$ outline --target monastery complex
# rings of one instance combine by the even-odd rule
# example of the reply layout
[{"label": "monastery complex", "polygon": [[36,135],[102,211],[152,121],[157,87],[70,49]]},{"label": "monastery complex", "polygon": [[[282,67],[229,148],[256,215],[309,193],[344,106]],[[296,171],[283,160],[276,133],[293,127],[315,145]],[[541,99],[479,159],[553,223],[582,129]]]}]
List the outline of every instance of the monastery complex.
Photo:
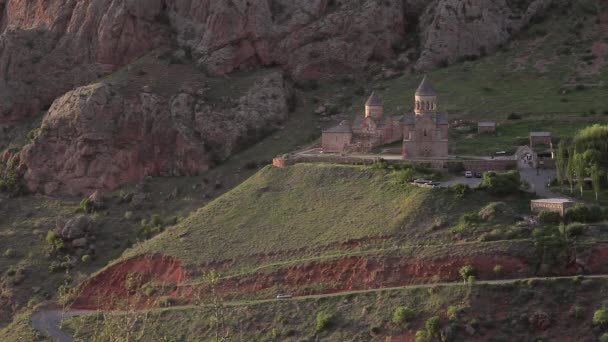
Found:
[{"label": "monastery complex", "polygon": [[373,92],[365,105],[365,113],[351,124],[345,120],[337,126],[324,131],[322,135],[322,148],[324,152],[338,152],[342,153],[355,152],[369,152],[375,147],[399,141],[403,142],[402,153],[404,159],[448,159],[448,113],[438,111],[437,94],[428,78],[424,77],[414,96],[414,112],[404,114],[400,117],[385,116],[382,100]]}]

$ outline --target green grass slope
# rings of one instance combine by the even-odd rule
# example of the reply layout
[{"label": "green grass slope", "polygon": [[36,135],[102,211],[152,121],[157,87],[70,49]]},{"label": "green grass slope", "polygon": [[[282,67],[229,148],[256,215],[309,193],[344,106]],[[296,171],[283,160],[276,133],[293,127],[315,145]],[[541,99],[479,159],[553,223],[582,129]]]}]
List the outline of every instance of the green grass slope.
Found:
[{"label": "green grass slope", "polygon": [[[404,183],[401,171],[376,169],[362,166],[343,166],[327,164],[300,164],[287,168],[266,167],[245,182],[194,213],[188,218],[156,237],[144,243],[142,248],[131,250],[126,256],[144,252],[169,254],[191,264],[242,258],[249,256],[291,252],[300,255],[315,251],[331,249],[332,244],[367,238],[389,237],[400,244],[409,245],[423,243],[451,243],[452,230],[446,229],[465,212],[477,212],[492,199],[482,192],[477,192],[466,199],[458,199],[455,192],[446,188],[421,188]],[[496,229],[492,223],[485,223],[486,229]],[[514,200],[513,205],[520,205],[521,200]],[[505,225],[515,223],[507,219]]]},{"label": "green grass slope", "polygon": [[399,185],[389,172],[360,167],[300,164],[292,167],[282,169],[271,167],[265,168],[245,182],[192,215],[174,228],[149,242],[150,249],[179,257],[184,260],[194,262],[228,259],[246,255],[294,250],[361,238],[394,234],[405,225],[413,225],[424,218],[424,205],[439,199],[435,191],[414,187]]}]

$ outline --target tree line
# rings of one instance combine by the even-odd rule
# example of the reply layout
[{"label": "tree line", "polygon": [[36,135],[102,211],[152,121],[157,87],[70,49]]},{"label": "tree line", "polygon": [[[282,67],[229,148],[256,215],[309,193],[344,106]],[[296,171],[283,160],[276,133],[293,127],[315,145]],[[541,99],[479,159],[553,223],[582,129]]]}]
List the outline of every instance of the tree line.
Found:
[{"label": "tree line", "polygon": [[561,188],[567,183],[570,189],[570,193],[574,194],[575,185],[580,192],[582,198],[586,179],[591,179],[592,188],[595,194],[596,202],[599,198],[599,193],[603,188],[605,183],[608,183],[608,178],[605,177],[608,166],[608,126],[596,124],[581,130],[570,140],[561,140],[558,146],[556,157],[556,178]]}]

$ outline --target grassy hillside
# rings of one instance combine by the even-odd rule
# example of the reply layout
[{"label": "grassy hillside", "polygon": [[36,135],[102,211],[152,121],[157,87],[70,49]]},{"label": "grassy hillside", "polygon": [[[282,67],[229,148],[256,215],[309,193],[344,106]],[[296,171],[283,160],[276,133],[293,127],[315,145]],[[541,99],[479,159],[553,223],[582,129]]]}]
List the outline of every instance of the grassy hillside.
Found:
[{"label": "grassy hillside", "polygon": [[[246,256],[293,251],[297,254],[311,253],[320,248],[354,240],[390,237],[403,244],[450,242],[452,237],[451,225],[456,223],[461,214],[470,211],[476,213],[493,199],[479,191],[466,199],[457,199],[455,191],[444,188],[427,189],[404,184],[403,171],[375,169],[371,167],[327,165],[299,164],[288,168],[266,167],[242,184],[209,204],[169,230],[144,244],[143,251],[164,253],[175,256],[188,263],[196,264],[204,262],[224,260]],[[478,233],[501,225],[514,223],[516,218],[508,218],[503,223],[487,222],[480,224]],[[526,208],[525,199],[512,200],[513,208]],[[131,251],[128,256],[139,252]]]},{"label": "grassy hillside", "polygon": [[[296,299],[230,306],[224,310],[226,325],[222,332],[235,339],[239,336],[251,341],[413,341],[417,331],[426,330],[426,322],[435,315],[438,319],[437,329],[447,341],[595,341],[606,330],[593,323],[593,314],[602,307],[602,295],[608,288],[608,282],[604,279],[571,278],[541,281],[533,279],[514,283],[420,287],[338,295],[321,298]],[[136,329],[150,340],[161,340],[169,336],[179,341],[211,340],[218,329],[211,324],[215,311],[203,307],[155,310],[145,313],[101,317],[97,315],[71,319],[66,323],[67,327],[78,339],[92,340],[93,336],[124,335],[125,331],[119,323],[124,320],[137,318],[146,323]],[[405,320],[394,320],[398,307],[407,307],[412,314]],[[328,324],[318,325],[318,316],[325,316]]]}]

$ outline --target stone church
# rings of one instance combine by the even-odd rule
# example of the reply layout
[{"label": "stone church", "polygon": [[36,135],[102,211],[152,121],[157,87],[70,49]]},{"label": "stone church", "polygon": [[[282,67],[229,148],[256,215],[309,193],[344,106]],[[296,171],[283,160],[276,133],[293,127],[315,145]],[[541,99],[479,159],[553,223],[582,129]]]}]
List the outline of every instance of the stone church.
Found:
[{"label": "stone church", "polygon": [[425,76],[415,94],[415,108],[413,113],[408,113],[400,118],[385,116],[383,104],[379,97],[373,92],[365,104],[365,113],[352,122],[344,121],[338,125],[322,132],[322,148],[324,152],[369,152],[375,147],[403,140],[403,159],[443,159],[448,157],[448,120],[447,113],[437,111],[437,95],[434,90],[429,79]]},{"label": "stone church", "polygon": [[322,148],[324,152],[369,152],[375,147],[402,140],[402,127],[401,120],[397,117],[388,117],[384,115],[384,108],[381,99],[373,92],[365,104],[365,111],[364,115],[357,117],[351,125],[348,121],[344,121],[336,126],[322,132]]},{"label": "stone church", "polygon": [[415,94],[415,105],[414,113],[408,113],[404,116],[403,123],[403,159],[444,159],[448,157],[448,117],[447,113],[437,111],[437,95],[433,88],[429,79],[425,76]]}]

